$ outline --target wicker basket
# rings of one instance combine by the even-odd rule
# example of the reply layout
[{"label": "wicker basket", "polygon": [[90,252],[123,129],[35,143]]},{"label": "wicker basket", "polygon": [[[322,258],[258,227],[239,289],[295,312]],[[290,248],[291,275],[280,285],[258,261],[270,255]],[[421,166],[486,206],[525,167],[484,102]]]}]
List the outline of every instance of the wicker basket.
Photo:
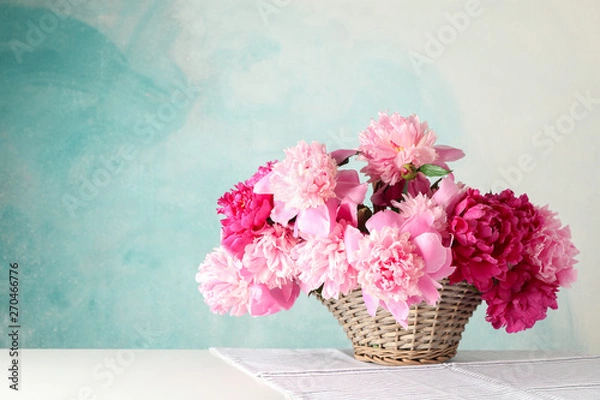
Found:
[{"label": "wicker basket", "polygon": [[320,300],[333,313],[353,344],[355,359],[385,365],[413,365],[442,363],[452,358],[456,353],[465,325],[481,301],[480,295],[465,283],[451,285],[446,281],[442,281],[441,297],[436,305],[430,306],[424,303],[411,307],[408,319],[408,329],[401,328],[390,312],[379,308],[375,317],[369,315],[363,300],[360,288],[338,299]]}]

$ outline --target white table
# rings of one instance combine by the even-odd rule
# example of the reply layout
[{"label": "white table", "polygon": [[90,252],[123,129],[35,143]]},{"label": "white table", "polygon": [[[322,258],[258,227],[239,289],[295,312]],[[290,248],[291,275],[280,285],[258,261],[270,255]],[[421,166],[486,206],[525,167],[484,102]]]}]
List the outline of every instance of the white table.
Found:
[{"label": "white table", "polygon": [[30,349],[21,350],[19,362],[19,393],[8,389],[8,367],[10,363],[8,349],[0,349],[0,399],[86,400],[189,399],[283,399],[287,398],[310,399],[392,399],[399,398],[422,399],[476,399],[485,398],[504,399],[600,399],[600,357],[575,355],[571,353],[462,351],[450,362],[442,365],[418,367],[387,367],[354,361],[349,350],[320,349],[213,349],[213,354],[207,350],[56,350]]},{"label": "white table", "polygon": [[0,399],[39,400],[151,400],[165,399],[174,400],[233,399],[280,400],[286,398],[259,380],[248,375],[205,350],[84,350],[79,349],[61,350],[25,349],[20,351],[20,372],[19,392],[8,389],[8,370],[10,363],[8,349],[0,349]]}]

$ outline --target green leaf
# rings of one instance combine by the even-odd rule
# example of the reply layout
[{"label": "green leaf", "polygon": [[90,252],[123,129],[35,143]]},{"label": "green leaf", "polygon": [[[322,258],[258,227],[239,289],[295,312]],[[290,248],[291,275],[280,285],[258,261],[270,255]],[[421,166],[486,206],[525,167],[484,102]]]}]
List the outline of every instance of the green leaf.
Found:
[{"label": "green leaf", "polygon": [[431,164],[424,164],[417,170],[420,172],[429,177],[441,177],[445,176],[451,172],[453,172],[451,170],[447,170],[439,166]]}]

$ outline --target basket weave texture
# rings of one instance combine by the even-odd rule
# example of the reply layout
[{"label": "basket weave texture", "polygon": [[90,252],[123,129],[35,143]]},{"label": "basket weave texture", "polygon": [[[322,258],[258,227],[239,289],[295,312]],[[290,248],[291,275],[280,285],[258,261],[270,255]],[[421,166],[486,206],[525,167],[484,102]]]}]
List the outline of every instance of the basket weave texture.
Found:
[{"label": "basket weave texture", "polygon": [[440,300],[433,307],[424,303],[410,307],[407,330],[398,324],[390,312],[380,307],[374,317],[369,315],[363,300],[361,290],[357,289],[345,296],[341,294],[338,300],[320,298],[321,302],[333,313],[353,344],[355,359],[385,365],[413,365],[442,363],[455,356],[465,325],[481,301],[481,295],[465,283],[451,285],[444,279],[440,293]]}]

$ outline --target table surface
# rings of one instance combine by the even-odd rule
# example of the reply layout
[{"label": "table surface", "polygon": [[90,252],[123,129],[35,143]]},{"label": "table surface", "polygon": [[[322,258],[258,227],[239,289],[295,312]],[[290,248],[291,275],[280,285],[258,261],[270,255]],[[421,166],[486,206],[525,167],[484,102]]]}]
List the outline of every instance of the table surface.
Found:
[{"label": "table surface", "polygon": [[134,400],[171,399],[175,400],[200,399],[245,399],[284,400],[284,395],[272,389],[258,379],[248,375],[205,350],[136,350],[22,349],[19,354],[19,392],[9,389],[8,368],[11,362],[8,349],[0,349],[1,380],[0,399],[39,400]]},{"label": "table surface", "polygon": [[[427,397],[428,390],[438,395],[423,398],[438,399],[441,392],[434,381],[441,381],[445,373],[453,386],[454,394],[443,398],[451,398],[480,399],[482,391],[472,384],[493,377],[494,398],[516,398],[512,393],[506,393],[498,377],[505,381],[524,382],[526,374],[535,386],[524,391],[518,390],[519,399],[547,399],[572,398],[573,387],[580,388],[575,399],[600,399],[600,356],[567,358],[568,353],[504,352],[461,351],[452,362],[439,367],[387,368],[373,364],[359,363],[352,359],[351,351],[331,349],[215,349],[212,353],[207,350],[136,350],[22,349],[19,353],[19,391],[10,390],[7,366],[11,365],[8,349],[0,349],[1,380],[0,399],[89,400],[171,399],[175,400],[198,399],[286,399],[285,394],[267,385],[285,389],[293,386],[299,389],[288,393],[309,393],[306,398],[316,399],[349,398],[335,385],[345,381],[346,387],[363,380],[376,383],[376,387],[390,386],[382,398],[396,398],[395,393],[410,391],[409,386],[415,385],[416,394]],[[541,397],[525,395],[529,389],[536,390],[545,386],[554,388]],[[546,374],[547,366],[555,369],[560,379],[553,381]],[[475,380],[465,379],[464,390],[459,387],[456,378],[475,376]],[[361,383],[364,394],[373,392]],[[392,386],[403,381],[400,389]],[[502,360],[523,360],[516,363]],[[589,364],[580,365],[579,359]],[[541,365],[544,371],[536,369]]]}]

